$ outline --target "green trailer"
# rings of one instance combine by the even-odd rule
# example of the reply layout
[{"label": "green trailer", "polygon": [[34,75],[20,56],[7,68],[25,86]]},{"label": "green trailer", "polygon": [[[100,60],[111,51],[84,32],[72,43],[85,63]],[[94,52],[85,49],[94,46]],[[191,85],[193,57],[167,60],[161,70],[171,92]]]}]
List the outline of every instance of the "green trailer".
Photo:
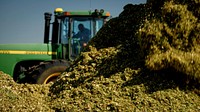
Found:
[{"label": "green trailer", "polygon": [[[62,8],[56,8],[54,12],[54,20],[51,24],[51,18],[52,14],[47,11],[44,15],[45,20],[44,39],[44,43],[38,44],[0,44],[0,70],[11,75],[16,82],[23,83],[45,84],[55,80],[60,74],[66,70],[66,68],[70,67],[70,63],[76,59],[87,44],[90,39],[94,36],[105,23],[110,15],[110,13],[103,10],[98,11],[97,9],[94,11],[63,11]],[[51,34],[52,34],[51,39],[49,35],[50,33],[50,29],[52,29]]]}]

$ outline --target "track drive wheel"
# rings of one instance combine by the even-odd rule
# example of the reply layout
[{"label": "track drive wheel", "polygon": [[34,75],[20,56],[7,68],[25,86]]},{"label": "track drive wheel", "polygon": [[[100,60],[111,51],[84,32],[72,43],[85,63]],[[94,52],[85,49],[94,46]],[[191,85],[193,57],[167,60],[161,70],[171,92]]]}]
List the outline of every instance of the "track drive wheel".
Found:
[{"label": "track drive wheel", "polygon": [[31,76],[32,78],[30,79],[34,79],[31,82],[33,81],[33,83],[40,84],[46,84],[50,82],[54,82],[57,78],[62,73],[70,66],[70,63],[68,61],[60,60],[53,60],[51,61],[43,62],[32,71]]}]

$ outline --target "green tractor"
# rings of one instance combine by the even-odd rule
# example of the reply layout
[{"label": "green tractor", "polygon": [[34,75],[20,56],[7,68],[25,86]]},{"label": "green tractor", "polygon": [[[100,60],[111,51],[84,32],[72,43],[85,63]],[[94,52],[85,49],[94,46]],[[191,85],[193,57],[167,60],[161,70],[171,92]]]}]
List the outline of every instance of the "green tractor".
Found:
[{"label": "green tractor", "polygon": [[[52,14],[47,12],[44,14],[45,20],[44,43],[38,44],[0,44],[0,70],[11,75],[16,82],[23,83],[42,84],[46,84],[53,81],[63,72],[70,66],[71,62],[76,59],[87,44],[87,43],[98,31],[105,23],[110,15],[110,13],[103,10],[98,11],[97,9],[94,11],[63,11],[61,7],[54,10],[54,22],[50,23]],[[49,35],[50,33],[50,29],[52,29],[51,33],[53,33],[51,39]]]}]

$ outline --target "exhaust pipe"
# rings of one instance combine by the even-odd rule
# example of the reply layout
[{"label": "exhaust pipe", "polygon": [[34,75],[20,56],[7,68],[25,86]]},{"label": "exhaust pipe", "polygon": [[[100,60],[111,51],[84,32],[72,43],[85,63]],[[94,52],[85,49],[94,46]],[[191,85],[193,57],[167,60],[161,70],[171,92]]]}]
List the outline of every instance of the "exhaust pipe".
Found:
[{"label": "exhaust pipe", "polygon": [[44,12],[45,22],[44,35],[44,43],[49,43],[49,36],[50,28],[50,24],[52,13],[46,12],[45,14]]}]

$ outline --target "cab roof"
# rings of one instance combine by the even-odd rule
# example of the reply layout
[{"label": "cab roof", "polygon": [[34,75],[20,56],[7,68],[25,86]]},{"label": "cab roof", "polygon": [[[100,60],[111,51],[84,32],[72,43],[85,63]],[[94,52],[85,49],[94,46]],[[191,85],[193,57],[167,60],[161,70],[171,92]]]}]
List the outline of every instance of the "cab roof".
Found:
[{"label": "cab roof", "polygon": [[92,10],[86,11],[64,11],[60,8],[56,8],[58,9],[54,9],[56,10],[54,11],[55,15],[59,16],[70,17],[81,17],[79,16],[90,17],[96,16],[99,17],[97,16],[105,17],[109,17],[110,15],[110,13],[108,12],[104,12],[104,11],[102,8],[99,12],[96,8],[95,11],[90,11]]}]

